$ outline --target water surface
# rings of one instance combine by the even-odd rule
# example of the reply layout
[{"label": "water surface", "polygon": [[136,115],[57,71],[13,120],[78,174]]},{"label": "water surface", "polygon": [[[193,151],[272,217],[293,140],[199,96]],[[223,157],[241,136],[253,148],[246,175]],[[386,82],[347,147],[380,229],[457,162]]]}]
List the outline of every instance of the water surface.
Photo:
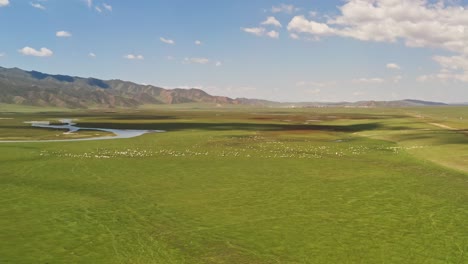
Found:
[{"label": "water surface", "polygon": [[80,130],[85,130],[100,131],[109,132],[115,134],[112,136],[107,136],[86,138],[74,139],[68,139],[46,140],[14,140],[8,141],[6,140],[0,141],[0,143],[7,143],[30,142],[67,142],[80,141],[101,140],[120,139],[137,137],[149,133],[155,133],[166,132],[162,130],[138,130],[118,129],[96,128],[88,128],[76,126],[72,119],[63,119],[59,121],[63,124],[61,125],[52,125],[47,121],[29,121],[24,123],[31,123],[32,127],[43,128],[48,128],[68,130],[64,134],[68,134],[76,132]]}]

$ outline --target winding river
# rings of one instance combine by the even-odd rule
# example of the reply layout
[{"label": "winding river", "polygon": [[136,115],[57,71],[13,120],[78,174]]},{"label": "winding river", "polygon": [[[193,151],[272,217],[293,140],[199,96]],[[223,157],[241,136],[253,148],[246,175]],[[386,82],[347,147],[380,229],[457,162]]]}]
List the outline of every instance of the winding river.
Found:
[{"label": "winding river", "polygon": [[46,121],[31,121],[25,123],[30,123],[33,127],[42,128],[48,128],[68,130],[65,134],[76,132],[80,130],[88,130],[109,132],[114,134],[114,136],[93,137],[89,138],[73,139],[42,140],[14,140],[8,141],[6,140],[0,141],[0,143],[7,143],[46,142],[66,142],[81,141],[102,140],[119,139],[132,138],[140,136],[149,133],[160,133],[166,131],[160,130],[136,130],[118,129],[96,128],[87,128],[76,126],[76,123],[73,123],[73,120],[69,119],[64,119],[59,121],[63,124],[61,125],[50,125],[50,122]]}]

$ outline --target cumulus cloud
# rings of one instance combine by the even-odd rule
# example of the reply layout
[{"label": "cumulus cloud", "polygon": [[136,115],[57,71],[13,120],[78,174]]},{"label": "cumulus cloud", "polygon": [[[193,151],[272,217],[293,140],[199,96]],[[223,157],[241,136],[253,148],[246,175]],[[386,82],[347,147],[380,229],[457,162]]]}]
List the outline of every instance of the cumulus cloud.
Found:
[{"label": "cumulus cloud", "polygon": [[290,22],[287,27],[288,31],[298,33],[306,33],[311,34],[315,36],[319,36],[330,35],[335,34],[335,30],[329,27],[327,24],[323,23],[319,23],[314,21],[310,21],[303,16],[299,16],[295,16]]},{"label": "cumulus cloud", "polygon": [[0,0],[0,7],[8,6],[9,4],[9,0]]},{"label": "cumulus cloud", "polygon": [[258,36],[263,36],[265,33],[266,29],[262,27],[254,27],[250,28],[241,28],[241,30],[247,33],[248,33]]},{"label": "cumulus cloud", "polygon": [[396,70],[400,70],[401,68],[398,64],[392,63],[388,63],[386,66],[387,69]]},{"label": "cumulus cloud", "polygon": [[266,36],[272,38],[279,38],[279,34],[278,32],[273,30],[269,31],[262,27],[254,27],[250,28],[241,28],[241,30],[247,33],[252,34],[258,36]]},{"label": "cumulus cloud", "polygon": [[[397,0],[349,0],[339,7],[340,14],[329,18],[325,23],[307,19],[303,16],[295,16],[288,25],[288,30],[293,33],[309,34],[318,37],[332,35],[352,38],[364,41],[384,42],[395,43],[401,40],[407,47],[437,48],[456,53],[455,57],[446,57],[442,60],[435,58],[438,63],[450,61],[457,63],[468,64],[468,10],[461,6],[458,1]],[[442,71],[432,76],[441,79],[452,79],[468,82],[468,69],[461,67],[457,68],[463,72],[456,72],[450,67],[446,67],[442,64]]]},{"label": "cumulus cloud", "polygon": [[215,66],[218,67],[222,66],[222,62],[213,60],[203,57],[187,57],[181,62],[184,64],[200,64],[205,65],[210,64]]},{"label": "cumulus cloud", "polygon": [[242,27],[241,30],[247,33],[252,34],[258,36],[266,36],[272,38],[278,39],[279,37],[279,32],[278,32],[274,30],[267,31],[267,30],[264,26],[268,26],[282,27],[281,23],[274,17],[273,16],[269,16],[266,20],[260,23],[260,25],[264,25],[262,26],[256,27],[252,27],[246,28]]},{"label": "cumulus cloud", "polygon": [[300,39],[299,35],[295,33],[290,33],[290,35],[289,35],[291,39],[296,39],[294,40]]},{"label": "cumulus cloud", "polygon": [[417,80],[424,81],[437,79],[445,81],[453,80],[458,81],[464,82],[468,82],[468,55],[457,55],[455,56],[434,56],[433,59],[435,61],[441,66],[441,70],[435,74],[423,76]]},{"label": "cumulus cloud", "polygon": [[27,46],[19,50],[18,51],[18,52],[26,56],[47,57],[49,57],[53,55],[53,53],[50,49],[44,48],[44,47],[39,50],[38,50]]},{"label": "cumulus cloud", "polygon": [[35,8],[43,10],[47,9],[44,7],[46,6],[44,6],[39,3],[37,3],[31,2],[30,5]]},{"label": "cumulus cloud", "polygon": [[193,43],[195,43],[195,45],[202,45],[202,42],[199,40],[197,40]]},{"label": "cumulus cloud", "polygon": [[167,39],[163,37],[160,37],[160,41],[167,44],[174,45],[175,43],[175,41],[170,39]]},{"label": "cumulus cloud", "polygon": [[134,60],[142,60],[145,58],[141,55],[127,54],[129,55],[125,55],[124,57],[125,59]]},{"label": "cumulus cloud", "polygon": [[295,5],[282,4],[281,5],[275,6],[272,7],[271,10],[272,13],[282,13],[291,14],[300,10],[301,9],[294,6]]},{"label": "cumulus cloud", "polygon": [[56,35],[57,37],[61,37],[66,38],[66,37],[70,37],[73,35],[69,32],[65,31],[59,31],[55,33],[57,34]]},{"label": "cumulus cloud", "polygon": [[91,51],[88,55],[89,57],[94,58],[96,57],[96,54],[92,52]]},{"label": "cumulus cloud", "polygon": [[196,57],[192,58],[185,58],[183,62],[185,64],[194,64],[192,63],[199,64],[206,64],[210,63],[210,60],[208,58],[200,57]]},{"label": "cumulus cloud", "polygon": [[266,36],[267,36],[271,38],[274,38],[278,39],[279,37],[279,33],[276,31],[273,30],[268,32],[267,31]]},{"label": "cumulus cloud", "polygon": [[281,23],[274,17],[273,16],[269,16],[266,20],[261,23],[261,25],[270,25],[278,27],[282,27]]},{"label": "cumulus cloud", "polygon": [[102,4],[103,6],[106,10],[111,12],[113,9],[111,5],[104,3]]}]

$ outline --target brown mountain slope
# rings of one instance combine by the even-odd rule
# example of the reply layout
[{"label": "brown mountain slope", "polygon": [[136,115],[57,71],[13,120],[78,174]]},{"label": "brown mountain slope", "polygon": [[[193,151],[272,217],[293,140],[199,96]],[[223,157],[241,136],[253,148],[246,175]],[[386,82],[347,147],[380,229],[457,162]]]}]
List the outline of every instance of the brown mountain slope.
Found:
[{"label": "brown mountain slope", "polygon": [[25,71],[16,68],[8,69],[0,67],[0,103],[21,104],[25,105],[46,106],[52,106],[72,108],[105,107],[133,107],[144,104],[172,104],[197,102],[202,103],[231,104],[238,104],[236,100],[227,97],[217,96],[213,96],[199,89],[166,89],[149,85],[142,85],[130,82],[118,80],[112,80],[106,81],[93,78],[84,78],[61,75],[54,75],[46,74],[34,71]]}]

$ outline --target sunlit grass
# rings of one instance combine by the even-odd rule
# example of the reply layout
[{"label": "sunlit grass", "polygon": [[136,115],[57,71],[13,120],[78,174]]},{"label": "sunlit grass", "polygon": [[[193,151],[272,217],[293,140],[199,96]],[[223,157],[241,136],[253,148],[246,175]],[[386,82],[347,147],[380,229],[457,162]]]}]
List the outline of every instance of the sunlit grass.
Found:
[{"label": "sunlit grass", "polygon": [[8,137],[19,132],[42,136],[54,132],[30,127],[13,128],[11,124],[25,120],[56,120],[67,117],[79,119],[80,125],[116,128],[165,129],[167,133],[149,134],[130,139],[80,142],[0,144],[0,201],[1,205],[0,262],[11,263],[463,263],[467,261],[468,241],[468,175],[464,172],[461,160],[451,159],[461,164],[455,169],[445,156],[466,156],[467,137],[459,133],[442,130],[410,115],[405,116],[406,110],[289,109],[214,110],[162,110],[118,111],[114,113],[86,112],[30,114],[9,114],[8,119],[0,120],[0,137]]}]

